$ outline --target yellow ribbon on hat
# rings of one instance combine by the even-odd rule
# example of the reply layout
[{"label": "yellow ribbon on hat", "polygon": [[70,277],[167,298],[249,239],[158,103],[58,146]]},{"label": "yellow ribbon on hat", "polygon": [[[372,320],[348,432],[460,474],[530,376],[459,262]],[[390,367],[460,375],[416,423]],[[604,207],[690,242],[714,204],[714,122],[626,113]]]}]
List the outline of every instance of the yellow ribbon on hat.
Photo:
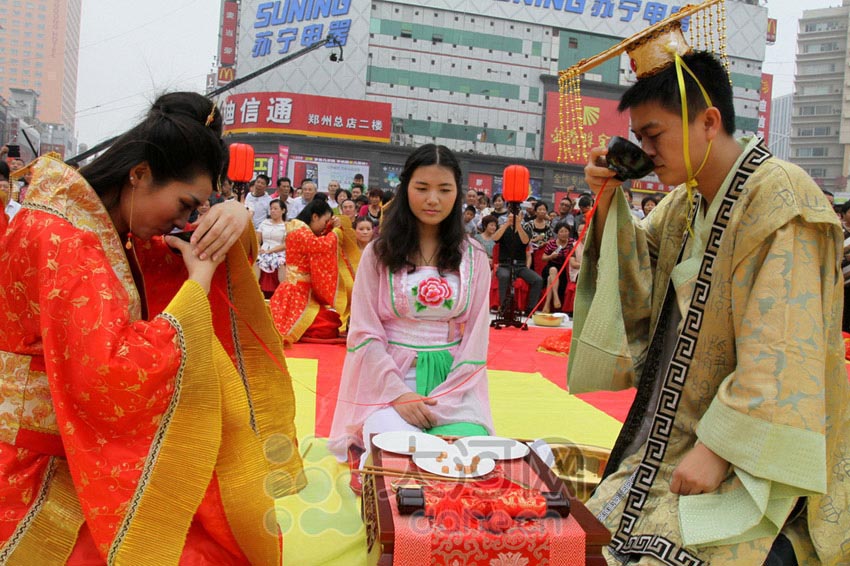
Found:
[{"label": "yellow ribbon on hat", "polygon": [[693,236],[692,218],[693,210],[693,191],[698,185],[696,177],[702,170],[706,164],[711,148],[713,140],[709,140],[705,155],[701,164],[695,173],[693,172],[689,152],[689,137],[687,97],[684,79],[683,68],[693,79],[699,88],[708,107],[712,106],[709,95],[699,80],[686,64],[678,53],[672,52],[674,59],[680,95],[683,127],[683,139],[684,161],[688,177],[686,183],[688,205],[687,224],[688,233]]}]

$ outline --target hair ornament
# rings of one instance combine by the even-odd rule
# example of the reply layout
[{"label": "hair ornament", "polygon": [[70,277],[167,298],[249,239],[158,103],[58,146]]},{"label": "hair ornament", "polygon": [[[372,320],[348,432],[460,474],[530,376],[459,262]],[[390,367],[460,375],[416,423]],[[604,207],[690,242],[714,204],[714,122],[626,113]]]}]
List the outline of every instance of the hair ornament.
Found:
[{"label": "hair ornament", "polygon": [[215,118],[215,114],[217,106],[216,105],[215,100],[214,102],[213,100],[211,109],[209,114],[207,118],[206,117],[205,125],[206,127],[210,127],[213,122]]}]

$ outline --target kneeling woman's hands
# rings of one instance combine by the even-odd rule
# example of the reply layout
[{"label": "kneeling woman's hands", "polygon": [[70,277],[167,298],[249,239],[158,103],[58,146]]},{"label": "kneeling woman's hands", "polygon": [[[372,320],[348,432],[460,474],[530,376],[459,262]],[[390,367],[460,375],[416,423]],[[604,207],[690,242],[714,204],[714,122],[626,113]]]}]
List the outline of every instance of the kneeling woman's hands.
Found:
[{"label": "kneeling woman's hands", "polygon": [[243,233],[247,225],[251,220],[251,214],[244,206],[234,200],[225,202],[212,207],[208,213],[203,216],[194,231],[191,241],[194,247],[194,254],[202,260],[211,258],[215,261],[221,260],[227,252]]},{"label": "kneeling woman's hands", "polygon": [[437,424],[434,415],[427,407],[437,405],[437,401],[411,392],[400,395],[394,400],[391,405],[406,422],[421,429],[426,429],[433,428]]},{"label": "kneeling woman's hands", "polygon": [[194,254],[192,244],[172,235],[166,235],[164,238],[166,244],[170,247],[179,251],[182,257],[188,273],[188,279],[196,282],[204,288],[205,292],[209,293],[213,276],[218,265],[223,262],[226,257],[224,253],[217,254],[216,259],[209,258],[202,259]]},{"label": "kneeling woman's hands", "polygon": [[223,262],[228,251],[241,235],[251,220],[251,215],[242,205],[234,201],[230,201],[215,206],[204,216],[195,229],[190,243],[166,234],[165,241],[169,246],[180,251],[187,269],[190,279],[199,283],[209,293],[213,275],[218,265]]}]

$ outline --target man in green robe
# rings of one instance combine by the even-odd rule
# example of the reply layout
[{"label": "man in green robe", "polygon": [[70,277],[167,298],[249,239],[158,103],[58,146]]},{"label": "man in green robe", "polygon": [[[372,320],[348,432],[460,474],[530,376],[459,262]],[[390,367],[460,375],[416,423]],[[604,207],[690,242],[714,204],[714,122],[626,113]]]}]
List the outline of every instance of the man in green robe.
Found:
[{"label": "man in green robe", "polygon": [[591,150],[585,181],[599,197],[579,278],[569,370],[570,392],[637,387],[636,398],[611,455],[606,475],[587,505],[613,533],[607,556],[610,564],[731,565],[850,564],[850,396],[841,329],[843,283],[839,262],[843,240],[840,226],[822,191],[800,168],[772,157],[760,139],[736,141],[732,89],[726,71],[713,55],[688,50],[671,55],[666,69],[640,78],[621,98],[620,111],[629,110],[632,130],[652,160],[661,183],[678,186],[642,221],[635,220],[611,171],[604,166],[605,148]]}]

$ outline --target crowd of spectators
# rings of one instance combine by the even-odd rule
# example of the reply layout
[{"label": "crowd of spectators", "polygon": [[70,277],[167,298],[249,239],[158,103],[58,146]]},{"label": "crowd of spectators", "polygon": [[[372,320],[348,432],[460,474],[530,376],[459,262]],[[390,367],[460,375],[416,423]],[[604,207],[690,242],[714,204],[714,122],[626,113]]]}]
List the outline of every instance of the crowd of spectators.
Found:
[{"label": "crowd of spectators", "polygon": [[[553,206],[542,200],[531,197],[521,205],[519,217],[514,218],[501,194],[495,194],[491,199],[486,193],[469,188],[464,196],[463,215],[465,233],[480,243],[486,252],[499,285],[500,302],[504,300],[507,288],[517,277],[525,280],[529,288],[528,309],[538,303],[545,279],[548,285],[557,275],[558,283],[545,298],[544,311],[561,310],[571,314],[570,286],[574,287],[581,258],[575,252],[565,269],[559,270],[568,254],[577,244],[587,211],[593,206],[591,195],[581,194],[577,200],[565,195]],[[259,174],[238,193],[229,179],[223,177],[208,202],[202,203],[190,218],[190,225],[196,224],[211,207],[238,198],[252,211],[252,218],[261,248],[255,269],[268,295],[285,278],[287,225],[314,199],[326,200],[335,216],[346,217],[360,250],[379,234],[382,213],[394,192],[367,187],[359,174],[349,186],[343,187],[339,180],[330,180],[325,190],[319,190],[314,179],[304,178],[295,187],[289,177],[280,177],[272,189],[268,175]],[[0,160],[0,189],[12,195],[4,211],[11,219],[19,209],[27,184],[27,176],[10,184],[10,172],[25,165],[17,158]],[[657,196],[644,196],[638,206],[632,206],[636,218],[643,218],[657,203]],[[843,222],[850,204],[835,207]],[[630,202],[634,202],[630,191],[625,189]],[[850,276],[850,255],[847,270]]]},{"label": "crowd of spectators", "polygon": [[[528,285],[527,307],[521,310],[527,313],[540,301],[543,312],[559,311],[572,314],[573,298],[583,247],[578,243],[586,221],[585,216],[594,204],[590,194],[580,194],[577,199],[565,194],[553,207],[544,200],[531,197],[519,205],[519,217],[515,219],[501,193],[494,194],[492,202],[485,193],[469,189],[466,194],[463,219],[465,231],[484,247],[499,285],[499,304],[503,304],[510,286],[518,277]],[[652,210],[659,199],[659,195],[647,195],[637,207],[630,189],[624,189],[636,218],[641,219]],[[544,284],[548,292],[540,299]],[[571,194],[577,193],[572,186]]]},{"label": "crowd of spectators", "polygon": [[[484,193],[471,188],[466,192],[463,214],[465,232],[483,245],[499,283],[500,304],[504,299],[509,286],[517,277],[526,281],[529,288],[528,310],[539,302],[544,283],[551,291],[542,299],[543,312],[562,311],[572,315],[572,296],[581,262],[580,236],[585,224],[585,216],[594,204],[591,194],[581,194],[576,200],[567,194],[551,207],[546,201],[531,197],[521,204],[520,219],[515,222],[502,195],[497,193],[491,198]],[[362,177],[355,178],[350,188],[343,187],[338,180],[330,180],[325,191],[318,191],[315,181],[303,178],[296,188],[289,177],[280,177],[270,195],[270,177],[261,173],[242,191],[241,200],[251,211],[261,250],[255,269],[259,277],[264,273],[273,273],[280,282],[285,276],[286,225],[315,198],[326,200],[336,216],[347,217],[361,250],[378,235],[383,208],[392,198],[393,192],[375,188],[367,189]],[[0,190],[10,195],[4,211],[11,220],[20,208],[28,183],[27,175],[10,182],[11,172],[25,166],[19,158],[8,158],[4,145],[0,153]],[[850,200],[833,207],[844,228],[846,241],[843,265],[848,295],[845,300],[844,330],[850,332]],[[189,219],[195,225],[211,206],[239,198],[230,179],[222,178],[217,189],[207,202],[202,203]],[[650,214],[661,199],[661,194],[643,195],[636,203],[631,189],[623,188],[635,218],[641,219]],[[827,198],[834,203],[832,194],[825,191]],[[560,269],[568,255],[567,267]],[[501,249],[494,263],[494,252]]]},{"label": "crowd of spectators", "polygon": [[[393,195],[392,191],[383,191],[376,188],[366,189],[362,175],[356,175],[349,188],[342,186],[339,180],[330,180],[325,190],[318,190],[316,182],[308,178],[303,179],[294,187],[291,178],[282,177],[277,180],[276,189],[270,195],[270,178],[264,174],[260,174],[249,183],[241,201],[251,210],[261,249],[255,268],[265,293],[269,295],[274,292],[276,286],[285,279],[286,255],[286,237],[289,224],[314,200],[325,200],[335,216],[347,218],[346,228],[350,228],[360,250],[378,235],[383,210]],[[211,205],[238,197],[233,192],[233,184],[227,179],[222,179],[220,190],[210,198]]]}]

